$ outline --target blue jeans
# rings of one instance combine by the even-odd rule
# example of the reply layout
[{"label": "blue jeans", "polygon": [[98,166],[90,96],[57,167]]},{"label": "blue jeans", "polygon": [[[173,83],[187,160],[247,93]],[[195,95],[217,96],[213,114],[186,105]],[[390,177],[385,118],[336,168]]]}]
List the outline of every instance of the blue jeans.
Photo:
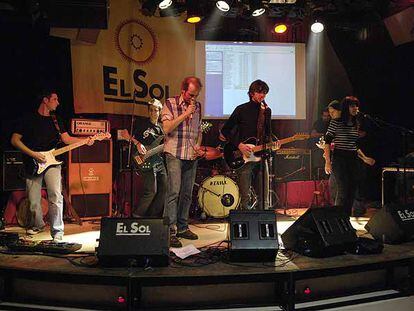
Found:
[{"label": "blue jeans", "polygon": [[43,178],[45,181],[48,197],[48,206],[49,210],[48,212],[51,236],[53,237],[58,234],[63,235],[64,230],[63,215],[63,200],[61,178],[61,167],[60,165],[54,166],[47,169],[44,174],[37,176],[26,178],[26,189],[29,201],[32,218],[30,227],[34,229],[42,229],[45,225],[43,220],[43,216],[41,204],[41,191]]},{"label": "blue jeans", "polygon": [[[240,192],[241,200],[240,204],[239,209],[243,210],[250,209],[252,203],[250,199],[250,187],[252,184],[257,196],[257,201],[254,209],[261,210],[262,208],[262,172],[261,165],[262,161],[258,162],[248,162],[236,171],[238,179],[238,183]],[[269,190],[269,177],[267,161],[265,163],[265,168],[264,172],[265,176],[264,195],[265,195],[264,202],[265,208],[266,210],[269,206],[268,194]]]},{"label": "blue jeans", "polygon": [[168,153],[166,153],[167,181],[167,192],[164,216],[168,217],[169,221],[170,229],[173,233],[175,230],[176,226],[179,233],[188,229],[188,221],[189,211],[191,204],[193,187],[195,180],[197,164],[198,160],[182,160],[175,157]]}]

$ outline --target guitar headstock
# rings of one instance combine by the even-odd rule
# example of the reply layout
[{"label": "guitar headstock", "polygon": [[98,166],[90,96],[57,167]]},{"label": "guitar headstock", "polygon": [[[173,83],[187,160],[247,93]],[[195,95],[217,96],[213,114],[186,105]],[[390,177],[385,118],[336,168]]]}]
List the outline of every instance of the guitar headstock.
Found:
[{"label": "guitar headstock", "polygon": [[295,140],[305,140],[310,138],[310,135],[306,133],[296,133],[292,138]]},{"label": "guitar headstock", "polygon": [[201,132],[205,133],[209,131],[211,129],[212,125],[212,123],[206,121],[202,121],[200,124],[200,128]]},{"label": "guitar headstock", "polygon": [[91,137],[92,140],[96,140],[100,141],[105,139],[109,139],[111,138],[111,134],[108,132],[101,132],[99,133],[98,133]]}]

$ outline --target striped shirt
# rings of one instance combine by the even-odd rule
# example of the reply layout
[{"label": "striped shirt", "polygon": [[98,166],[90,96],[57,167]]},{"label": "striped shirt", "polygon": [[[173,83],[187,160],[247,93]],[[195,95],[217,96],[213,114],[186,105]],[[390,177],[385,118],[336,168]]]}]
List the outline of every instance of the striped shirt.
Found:
[{"label": "striped shirt", "polygon": [[357,141],[359,137],[357,127],[350,125],[346,125],[339,119],[332,119],[329,124],[328,129],[325,136],[325,142],[329,144],[333,142],[334,144],[334,149],[344,150],[349,151],[357,151]]},{"label": "striped shirt", "polygon": [[[184,160],[192,160],[196,157],[194,149],[200,133],[201,109],[200,103],[196,101],[196,109],[191,119],[187,118],[182,122],[171,132],[165,136],[164,147],[164,152],[169,153],[175,157]],[[167,99],[161,113],[161,120],[163,121],[167,120],[170,121],[175,119],[186,111],[187,104],[183,100],[182,96],[178,96]]]}]

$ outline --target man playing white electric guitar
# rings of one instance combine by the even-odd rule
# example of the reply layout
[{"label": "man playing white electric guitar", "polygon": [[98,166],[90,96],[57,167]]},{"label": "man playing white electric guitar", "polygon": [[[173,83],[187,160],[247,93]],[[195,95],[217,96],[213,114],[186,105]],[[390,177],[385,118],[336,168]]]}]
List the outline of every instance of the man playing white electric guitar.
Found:
[{"label": "man playing white electric guitar", "polygon": [[[60,140],[66,144],[84,143],[85,139],[70,136],[66,130],[64,124],[54,113],[59,104],[57,92],[52,90],[47,90],[40,95],[40,103],[36,112],[21,120],[11,137],[11,144],[18,149],[23,152],[26,157],[25,164],[33,163],[33,158],[38,163],[46,163],[50,158],[48,153],[38,151],[50,150],[54,149]],[[33,172],[27,172],[26,181],[26,187],[32,219],[27,230],[27,234],[35,234],[44,230],[45,224],[43,218],[41,203],[41,191],[43,179],[45,182],[48,195],[49,207],[49,213],[50,232],[54,241],[61,241],[64,233],[63,212],[63,201],[61,179],[61,167],[60,163],[55,163],[46,169],[41,174],[29,175]],[[90,145],[95,141],[89,138],[86,143]]]}]

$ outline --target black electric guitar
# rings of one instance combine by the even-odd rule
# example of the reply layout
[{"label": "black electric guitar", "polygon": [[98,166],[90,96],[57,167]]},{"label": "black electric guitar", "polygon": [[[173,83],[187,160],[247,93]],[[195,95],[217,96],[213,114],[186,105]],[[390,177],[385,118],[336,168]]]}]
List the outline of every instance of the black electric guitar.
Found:
[{"label": "black electric guitar", "polygon": [[229,167],[233,169],[238,169],[242,167],[245,163],[250,162],[256,162],[260,161],[261,157],[256,153],[266,150],[276,150],[277,144],[281,145],[289,143],[295,141],[309,139],[310,135],[308,134],[299,133],[290,137],[278,140],[277,142],[271,142],[264,145],[256,145],[257,139],[255,138],[251,138],[247,139],[244,143],[253,148],[253,150],[248,157],[242,154],[242,152],[234,145],[229,143],[225,145],[224,150],[224,158]]},{"label": "black electric guitar", "polygon": [[[162,135],[154,139],[153,143],[148,146],[144,146],[146,150],[146,154],[141,154],[137,151],[134,155],[133,158],[136,164],[140,169],[145,170],[150,169],[158,162],[163,160],[158,157],[154,157],[154,155],[158,154],[164,150],[164,144],[160,144],[161,140],[165,137]],[[202,133],[206,132],[212,127],[211,123],[202,121],[200,125],[200,129]]]},{"label": "black electric guitar", "polygon": [[25,165],[26,173],[33,176],[42,174],[45,170],[51,166],[59,165],[63,161],[58,161],[55,157],[62,154],[74,149],[82,146],[88,143],[90,139],[93,140],[100,140],[107,139],[111,138],[111,134],[102,132],[95,135],[89,138],[83,140],[76,143],[71,144],[58,149],[52,149],[48,151],[40,151],[46,158],[45,162],[39,162],[35,159],[30,157],[26,157],[25,161]]},{"label": "black electric guitar", "polygon": [[140,169],[144,170],[148,170],[152,168],[157,162],[161,162],[163,160],[159,157],[153,157],[156,155],[162,152],[164,148],[164,144],[160,144],[160,143],[164,137],[164,135],[159,135],[153,142],[153,143],[148,146],[144,146],[146,150],[146,154],[141,154],[137,151],[134,153],[133,158],[135,163]]}]

